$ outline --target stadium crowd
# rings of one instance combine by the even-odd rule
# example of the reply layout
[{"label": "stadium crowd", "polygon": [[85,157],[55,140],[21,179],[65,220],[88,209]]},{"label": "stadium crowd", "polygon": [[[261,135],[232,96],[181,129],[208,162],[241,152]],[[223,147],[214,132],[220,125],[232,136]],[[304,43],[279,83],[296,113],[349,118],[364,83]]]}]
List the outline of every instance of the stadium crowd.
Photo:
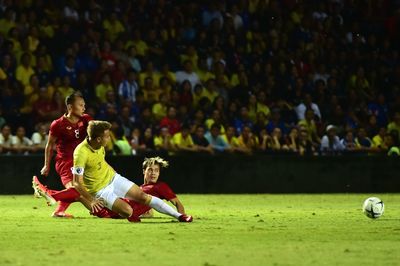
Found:
[{"label": "stadium crowd", "polygon": [[140,154],[154,151],[174,154],[179,152],[224,153],[281,153],[305,155],[360,154],[399,154],[400,110],[400,3],[388,0],[364,1],[328,0],[324,1],[268,0],[183,1],[151,0],[76,1],[6,0],[0,2],[0,152],[4,154],[17,153],[25,154],[43,152],[50,122],[63,114],[65,109],[64,98],[75,90],[79,90],[85,98],[87,113],[96,119],[106,120],[112,123],[112,141],[107,150],[113,154]]}]

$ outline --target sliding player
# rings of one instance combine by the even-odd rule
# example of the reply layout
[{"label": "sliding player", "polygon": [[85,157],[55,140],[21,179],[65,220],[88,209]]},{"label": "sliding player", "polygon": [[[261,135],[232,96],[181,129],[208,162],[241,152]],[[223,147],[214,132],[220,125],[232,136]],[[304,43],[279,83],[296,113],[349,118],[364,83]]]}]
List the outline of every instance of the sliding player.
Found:
[{"label": "sliding player", "polygon": [[[78,200],[80,195],[72,186],[73,176],[71,172],[71,169],[73,165],[73,152],[77,145],[83,141],[87,134],[87,128],[88,122],[92,119],[89,115],[85,114],[85,102],[80,92],[74,92],[74,93],[66,97],[65,103],[67,109],[67,113],[52,122],[50,128],[49,136],[45,150],[45,159],[43,168],[41,170],[41,175],[48,176],[52,154],[54,144],[57,151],[55,168],[60,177],[63,184],[66,189],[61,191],[48,190],[52,197],[48,198],[46,196],[49,205],[55,204],[54,199],[59,203],[56,209],[52,215],[54,217],[63,217],[70,218],[72,215],[65,213],[70,204]],[[33,180],[33,187],[35,190],[35,195],[38,195],[37,189],[38,179],[34,175]]]},{"label": "sliding player", "polygon": [[[164,182],[158,181],[160,173],[160,169],[168,166],[168,162],[163,159],[159,157],[145,158],[143,165],[144,184],[140,188],[146,193],[159,198],[164,199],[172,203],[176,208],[178,212],[184,214],[185,210],[183,205],[179,199],[169,186]],[[123,199],[125,201],[132,207],[135,217],[152,217],[152,212],[151,207],[139,203],[131,200]],[[121,218],[118,214],[106,208],[104,208],[99,211],[92,214],[102,218]]]},{"label": "sliding player", "polygon": [[[180,201],[176,195],[168,185],[164,182],[158,181],[160,173],[160,169],[168,167],[168,162],[163,159],[159,157],[145,158],[143,165],[144,184],[140,187],[144,192],[148,194],[170,202],[175,206],[178,212],[184,214],[185,210],[183,205]],[[140,217],[152,217],[152,211],[151,207],[139,203],[132,200],[124,199],[132,208],[134,213],[134,216],[138,218],[137,221],[140,221]],[[119,214],[105,207],[100,210],[93,213],[92,214],[101,218],[113,218],[115,219],[122,218]],[[39,183],[38,188],[41,194],[50,193],[46,187]]]},{"label": "sliding player", "polygon": [[[74,177],[74,186],[81,196],[81,201],[85,206],[90,205],[92,213],[99,212],[103,206],[119,214],[121,217],[126,218],[130,221],[139,221],[130,204],[120,198],[125,198],[129,200],[133,200],[141,204],[150,206],[160,212],[176,218],[182,222],[192,222],[192,216],[177,212],[170,206],[157,197],[145,193],[134,183],[118,174],[105,160],[105,147],[110,139],[110,132],[111,124],[105,121],[90,121],[87,130],[88,136],[82,143],[78,145],[74,152],[74,165],[72,169]],[[146,171],[152,172],[156,168],[147,167]]]}]

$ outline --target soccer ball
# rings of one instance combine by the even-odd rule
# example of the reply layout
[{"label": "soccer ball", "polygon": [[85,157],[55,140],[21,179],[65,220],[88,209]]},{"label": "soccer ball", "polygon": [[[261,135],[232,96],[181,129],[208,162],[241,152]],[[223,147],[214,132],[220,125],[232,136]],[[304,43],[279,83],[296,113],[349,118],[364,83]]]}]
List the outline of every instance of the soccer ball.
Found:
[{"label": "soccer ball", "polygon": [[374,219],[378,218],[383,215],[384,211],[384,205],[383,201],[376,197],[370,197],[365,200],[363,206],[363,211],[366,216],[370,218]]}]

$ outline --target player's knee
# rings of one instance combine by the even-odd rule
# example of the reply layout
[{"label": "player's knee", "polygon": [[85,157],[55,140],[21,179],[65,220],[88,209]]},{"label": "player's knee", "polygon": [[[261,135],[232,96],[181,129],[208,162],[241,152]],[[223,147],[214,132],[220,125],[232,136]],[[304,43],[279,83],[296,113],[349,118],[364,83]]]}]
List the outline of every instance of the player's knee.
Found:
[{"label": "player's knee", "polygon": [[133,214],[133,210],[131,206],[127,204],[127,205],[122,208],[121,209],[119,213],[123,218],[127,218],[131,216]]},{"label": "player's knee", "polygon": [[148,204],[150,200],[150,196],[142,191],[140,191],[140,193],[138,195],[138,199],[137,199],[139,203],[144,204]]}]

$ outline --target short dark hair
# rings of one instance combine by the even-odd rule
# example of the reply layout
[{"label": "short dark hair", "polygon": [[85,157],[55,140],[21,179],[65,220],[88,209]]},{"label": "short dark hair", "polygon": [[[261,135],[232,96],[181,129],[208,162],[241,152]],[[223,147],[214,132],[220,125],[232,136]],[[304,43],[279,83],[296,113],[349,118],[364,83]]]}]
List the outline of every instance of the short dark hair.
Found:
[{"label": "short dark hair", "polygon": [[65,101],[65,105],[73,104],[77,98],[83,98],[83,96],[81,92],[80,91],[76,91],[66,97]]},{"label": "short dark hair", "polygon": [[186,130],[190,130],[190,124],[188,122],[184,122],[181,127],[181,131]]},{"label": "short dark hair", "polygon": [[218,123],[213,123],[211,126],[210,130],[215,129],[221,130],[221,125]]},{"label": "short dark hair", "polygon": [[1,126],[1,130],[2,130],[6,127],[9,127],[11,130],[11,128],[10,124],[6,124],[8,123],[5,124]]}]

